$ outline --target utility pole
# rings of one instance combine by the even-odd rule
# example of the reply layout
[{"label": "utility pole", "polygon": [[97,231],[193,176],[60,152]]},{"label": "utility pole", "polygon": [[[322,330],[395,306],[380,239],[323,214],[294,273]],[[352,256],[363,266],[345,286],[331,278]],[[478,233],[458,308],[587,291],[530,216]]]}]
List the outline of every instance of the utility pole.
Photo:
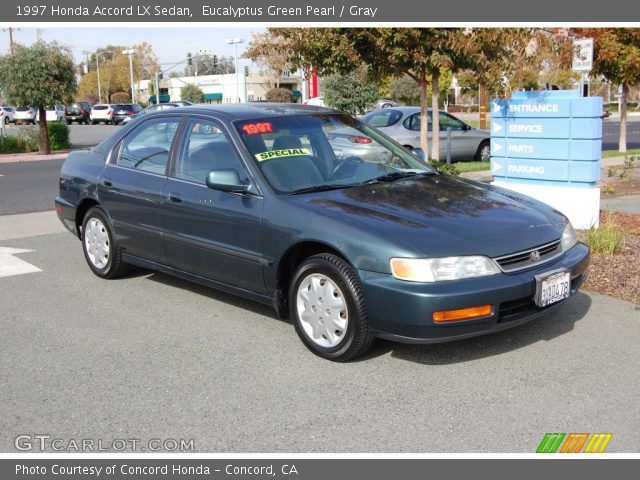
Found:
[{"label": "utility pole", "polygon": [[99,103],[102,103],[101,98],[101,90],[100,79],[99,60],[99,55],[100,54],[96,53],[96,58],[97,78],[97,83],[98,89]]},{"label": "utility pole", "polygon": [[9,40],[10,52],[13,56],[15,50],[14,45],[13,34],[14,30],[21,30],[12,27],[8,27],[8,28],[3,29],[3,31],[8,31],[9,33]]},{"label": "utility pole", "polygon": [[236,99],[239,104],[240,96],[239,81],[238,62],[238,58],[237,45],[240,43],[244,43],[245,40],[241,38],[225,39],[225,44],[233,44],[235,48],[235,64],[236,86]]},{"label": "utility pole", "polygon": [[135,96],[133,71],[132,58],[133,54],[135,54],[135,50],[133,49],[129,49],[127,50],[123,50],[122,53],[124,55],[128,55],[129,57],[130,71],[131,93],[131,103],[135,103]]}]

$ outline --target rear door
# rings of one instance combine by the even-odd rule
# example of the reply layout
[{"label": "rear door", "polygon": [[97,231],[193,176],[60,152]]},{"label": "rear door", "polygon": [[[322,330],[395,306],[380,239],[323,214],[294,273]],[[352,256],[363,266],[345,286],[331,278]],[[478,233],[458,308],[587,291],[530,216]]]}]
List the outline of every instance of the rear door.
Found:
[{"label": "rear door", "polygon": [[163,188],[167,180],[167,168],[173,149],[173,145],[181,119],[177,115],[168,117],[156,117],[143,122],[125,136],[116,146],[99,180],[98,188],[99,200],[111,217],[117,239],[128,253],[159,263],[166,263],[160,232],[163,194]]},{"label": "rear door", "polygon": [[263,267],[265,263],[261,254],[261,220],[263,201],[261,196],[256,195],[229,193],[208,188],[205,183],[208,172],[213,169],[235,169],[243,183],[250,183],[250,176],[225,128],[215,120],[192,118],[186,123],[181,144],[176,150],[175,160],[169,178],[163,188],[164,206],[162,217],[165,249],[169,264],[175,268],[209,279],[257,293],[266,293],[263,278]]}]

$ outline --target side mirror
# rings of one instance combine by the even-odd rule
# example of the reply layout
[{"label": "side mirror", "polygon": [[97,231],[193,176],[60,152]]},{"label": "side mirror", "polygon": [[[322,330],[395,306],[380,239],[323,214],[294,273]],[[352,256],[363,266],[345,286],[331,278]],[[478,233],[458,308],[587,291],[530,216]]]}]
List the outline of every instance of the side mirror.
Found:
[{"label": "side mirror", "polygon": [[467,124],[463,124],[463,131],[467,131],[472,129],[472,127],[471,126]]},{"label": "side mirror", "polygon": [[216,169],[208,172],[206,179],[206,184],[208,188],[221,191],[235,193],[249,193],[251,185],[242,183],[239,177],[237,170],[233,169]]}]

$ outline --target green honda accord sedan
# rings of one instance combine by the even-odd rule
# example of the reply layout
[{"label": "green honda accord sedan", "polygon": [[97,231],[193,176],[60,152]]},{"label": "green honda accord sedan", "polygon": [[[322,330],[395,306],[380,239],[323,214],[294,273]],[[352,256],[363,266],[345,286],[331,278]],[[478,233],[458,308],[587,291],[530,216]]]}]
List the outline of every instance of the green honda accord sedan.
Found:
[{"label": "green honda accord sedan", "polygon": [[[533,199],[503,189],[438,173],[402,146],[365,123],[332,109],[300,105],[258,103],[246,105],[194,106],[166,110],[141,116],[90,151],[73,151],[62,166],[56,210],[65,227],[79,237],[88,266],[96,275],[109,280],[123,275],[132,264],[190,280],[273,306],[280,317],[290,319],[303,343],[314,353],[330,360],[351,360],[366,352],[377,338],[416,343],[444,342],[502,330],[554,311],[576,292],[588,274],[589,249],[578,241],[570,222],[559,212]],[[359,155],[361,145],[367,145],[366,156]]]}]

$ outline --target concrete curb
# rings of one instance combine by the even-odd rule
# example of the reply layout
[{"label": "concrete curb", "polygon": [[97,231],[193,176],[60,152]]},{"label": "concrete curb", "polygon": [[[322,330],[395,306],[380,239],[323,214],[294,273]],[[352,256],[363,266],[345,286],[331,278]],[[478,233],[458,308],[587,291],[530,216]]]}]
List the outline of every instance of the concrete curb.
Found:
[{"label": "concrete curb", "polygon": [[38,153],[28,153],[8,154],[4,154],[0,155],[0,164],[8,163],[25,162],[35,161],[56,160],[65,159],[71,151],[59,151],[47,155],[43,155]]}]

